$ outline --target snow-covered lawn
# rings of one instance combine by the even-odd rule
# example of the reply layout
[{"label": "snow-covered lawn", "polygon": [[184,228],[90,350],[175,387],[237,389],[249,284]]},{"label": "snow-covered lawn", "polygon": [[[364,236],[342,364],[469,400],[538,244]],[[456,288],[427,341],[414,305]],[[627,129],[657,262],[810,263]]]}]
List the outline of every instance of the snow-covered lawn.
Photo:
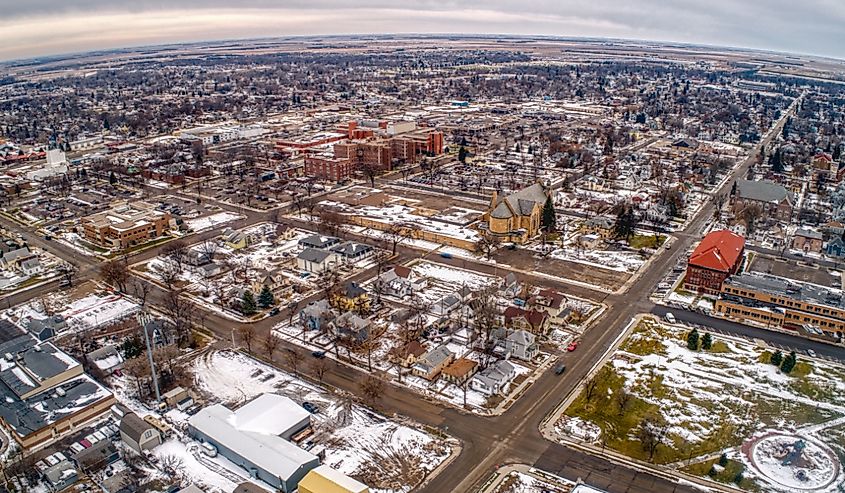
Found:
[{"label": "snow-covered lawn", "polygon": [[211,401],[221,401],[233,408],[265,392],[273,392],[285,395],[298,402],[309,401],[318,406],[321,412],[312,416],[312,424],[315,430],[315,444],[326,447],[325,463],[368,484],[373,492],[407,492],[449,456],[451,451],[449,442],[422,431],[413,424],[390,420],[352,402],[348,397],[335,395],[296,377],[237,352],[221,351],[208,353],[196,360],[192,368],[196,387]]},{"label": "snow-covered lawn", "polygon": [[577,238],[581,234],[573,234],[566,238],[562,246],[558,245],[553,246],[549,244],[545,245],[536,245],[530,248],[536,252],[546,252],[551,257],[563,261],[579,263],[605,269],[621,272],[633,273],[639,270],[648,258],[637,251],[601,249],[603,248],[591,249],[582,247],[577,244]]},{"label": "snow-covered lawn", "polygon": [[229,212],[220,212],[203,217],[186,221],[187,227],[194,232],[200,232],[218,227],[230,222],[232,222],[244,218],[245,216]]},{"label": "snow-covered lawn", "polygon": [[423,261],[413,265],[412,268],[415,273],[428,279],[428,284],[426,288],[416,293],[424,303],[435,303],[448,295],[457,293],[463,286],[475,292],[493,286],[500,281],[494,277],[481,274],[473,271]]},{"label": "snow-covered lawn", "polygon": [[568,483],[556,482],[545,480],[521,471],[511,471],[507,475],[495,489],[493,493],[563,493],[571,491],[572,485]]},{"label": "snow-covered lawn", "polygon": [[[803,430],[813,436],[838,423],[835,419],[845,415],[845,368],[822,360],[809,360],[799,355],[799,363],[792,375],[786,375],[767,362],[770,355],[746,340],[714,336],[711,350],[690,351],[686,343],[687,328],[662,324],[651,318],[645,318],[597,374],[597,384],[589,399],[586,387],[569,407],[566,414],[581,419],[578,433],[566,429],[574,424],[566,417],[558,430],[573,438],[593,425],[600,427],[609,447],[641,459],[647,459],[647,454],[639,443],[637,433],[644,418],[658,416],[665,422],[668,439],[655,452],[656,462],[672,462],[686,458],[691,449],[694,457],[737,446],[762,429]],[[625,401],[620,395],[628,393],[631,397]]]}]

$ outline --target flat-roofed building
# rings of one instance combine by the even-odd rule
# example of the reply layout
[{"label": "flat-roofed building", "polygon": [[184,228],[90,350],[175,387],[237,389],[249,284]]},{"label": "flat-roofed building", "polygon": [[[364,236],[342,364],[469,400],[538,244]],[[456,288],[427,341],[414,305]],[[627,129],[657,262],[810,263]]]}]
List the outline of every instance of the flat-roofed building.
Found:
[{"label": "flat-roofed building", "polygon": [[364,484],[326,465],[321,465],[309,472],[299,484],[298,493],[369,493],[369,488]]},{"label": "flat-roofed building", "polygon": [[168,212],[157,210],[154,205],[143,201],[137,201],[113,204],[110,210],[94,214],[81,219],[83,233],[86,240],[100,247],[114,249],[123,249],[142,244],[162,236],[168,231],[170,226],[171,216]]},{"label": "flat-roofed building", "polygon": [[191,436],[215,448],[219,454],[248,471],[253,478],[258,479],[285,493],[293,492],[306,474],[319,465],[319,458],[289,441],[295,435],[310,425],[310,414],[289,398],[270,393],[260,396],[233,412],[219,403],[203,409],[189,419],[189,432]]},{"label": "flat-roofed building", "polygon": [[728,278],[722,285],[720,296],[715,305],[716,311],[730,318],[742,321],[752,321],[773,328],[793,328],[811,326],[830,336],[841,337],[845,331],[845,302],[843,302],[843,291],[814,284],[796,281],[764,273],[746,273]]}]

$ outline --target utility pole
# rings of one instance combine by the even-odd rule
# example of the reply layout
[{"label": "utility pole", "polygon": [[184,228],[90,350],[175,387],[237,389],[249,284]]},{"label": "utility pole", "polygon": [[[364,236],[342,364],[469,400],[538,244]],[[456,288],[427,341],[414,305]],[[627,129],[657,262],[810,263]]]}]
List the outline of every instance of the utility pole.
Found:
[{"label": "utility pole", "polygon": [[142,311],[137,314],[137,319],[144,333],[151,373],[154,388],[156,396],[156,401],[160,404],[161,398],[152,352],[152,348],[148,331],[147,326],[152,320],[152,317],[146,311]]}]

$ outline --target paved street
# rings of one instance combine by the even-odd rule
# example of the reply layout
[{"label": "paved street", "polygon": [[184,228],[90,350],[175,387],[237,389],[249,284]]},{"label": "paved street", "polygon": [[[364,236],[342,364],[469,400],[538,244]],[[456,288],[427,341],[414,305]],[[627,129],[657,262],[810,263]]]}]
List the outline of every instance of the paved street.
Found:
[{"label": "paved street", "polygon": [[[498,465],[511,462],[526,463],[570,479],[582,478],[588,483],[615,493],[692,492],[697,490],[589,454],[547,441],[540,435],[539,424],[579,383],[586,374],[601,358],[626,325],[636,314],[646,312],[662,313],[664,309],[654,306],[648,299],[649,294],[690,246],[700,239],[700,229],[713,216],[714,206],[709,200],[678,236],[671,249],[660,249],[640,277],[623,293],[610,294],[569,283],[551,281],[547,278],[521,272],[537,285],[553,287],[565,293],[605,303],[609,307],[583,335],[577,351],[560,356],[569,369],[562,377],[549,370],[538,379],[508,411],[498,417],[479,417],[433,402],[403,388],[389,386],[380,402],[381,411],[407,416],[421,423],[442,429],[462,442],[462,451],[458,457],[420,490],[428,493],[473,492]],[[708,324],[731,333],[814,349],[819,354],[843,359],[842,349],[805,341],[798,341],[785,334],[764,331],[693,313],[676,313],[681,320]],[[43,248],[80,267],[80,279],[95,278],[100,261],[43,239],[34,232],[0,217],[0,224],[19,232],[32,244]],[[340,363],[331,363],[335,365],[322,379],[327,385],[357,393],[363,372]],[[206,311],[202,325],[220,339],[220,345],[230,341],[232,330],[238,324],[212,311]],[[429,260],[501,276],[507,273],[506,268],[457,258],[445,259],[436,254],[428,254]],[[286,366],[285,351],[298,351],[303,361],[296,370],[307,372],[311,352],[285,342],[274,358],[276,364]],[[737,167],[732,175],[714,195],[725,195],[736,177],[743,177],[757,155],[753,155]],[[264,319],[254,323],[259,339],[268,336],[271,327],[287,315],[284,310],[280,316]],[[226,225],[238,228],[266,220],[270,214],[243,210],[247,218]],[[8,296],[3,303],[18,303],[57,288],[51,284],[20,295]],[[404,245],[398,245],[399,262],[418,258],[426,253]],[[130,256],[129,262],[133,263],[157,256],[161,246]],[[147,300],[150,304],[160,304],[165,294],[163,289],[154,287]],[[191,243],[219,235],[219,231],[209,231],[188,237]],[[780,129],[791,108],[764,140],[766,145]],[[290,225],[315,227],[300,220],[284,219]],[[355,276],[362,279],[373,274],[371,269]],[[223,208],[240,212],[238,208],[217,202]],[[372,238],[354,237],[359,241],[374,243]]]}]

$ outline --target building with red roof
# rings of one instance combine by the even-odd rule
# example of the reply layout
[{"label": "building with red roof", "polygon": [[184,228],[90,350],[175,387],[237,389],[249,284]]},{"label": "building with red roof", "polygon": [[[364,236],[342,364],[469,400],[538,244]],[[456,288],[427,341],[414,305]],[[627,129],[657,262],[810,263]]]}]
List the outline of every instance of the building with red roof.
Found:
[{"label": "building with red roof", "polygon": [[718,294],[724,281],[738,270],[742,262],[745,243],[745,238],[728,230],[718,230],[710,233],[700,242],[689,258],[684,284],[684,288],[688,290],[711,294]]}]

